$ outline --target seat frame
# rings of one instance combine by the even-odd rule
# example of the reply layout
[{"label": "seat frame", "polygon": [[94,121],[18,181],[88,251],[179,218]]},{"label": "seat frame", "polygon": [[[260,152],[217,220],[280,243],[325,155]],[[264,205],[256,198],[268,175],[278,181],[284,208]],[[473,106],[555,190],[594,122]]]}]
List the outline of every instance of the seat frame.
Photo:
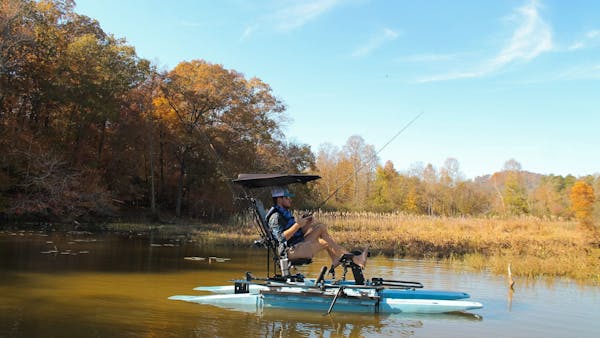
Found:
[{"label": "seat frame", "polygon": [[[290,277],[290,269],[303,265],[312,263],[312,259],[306,258],[289,260],[287,256],[287,242],[280,243],[273,233],[268,223],[267,217],[267,213],[262,202],[258,199],[251,197],[249,199],[249,208],[254,217],[254,222],[259,231],[261,238],[256,244],[264,246],[267,250],[267,274],[271,276],[271,255],[274,262],[273,267],[273,278]],[[301,279],[303,276],[297,276]]]}]

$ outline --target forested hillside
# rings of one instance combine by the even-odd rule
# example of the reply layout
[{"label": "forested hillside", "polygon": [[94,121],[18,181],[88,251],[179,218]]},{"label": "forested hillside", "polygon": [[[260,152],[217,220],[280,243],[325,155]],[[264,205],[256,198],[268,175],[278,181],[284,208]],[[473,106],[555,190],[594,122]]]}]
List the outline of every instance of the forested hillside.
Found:
[{"label": "forested hillside", "polygon": [[72,1],[45,1],[10,0],[1,2],[0,20],[0,212],[4,218],[53,219],[93,219],[145,208],[151,213],[162,209],[178,216],[201,217],[216,217],[230,211],[233,197],[223,182],[239,172],[300,172],[313,166],[313,156],[307,146],[287,142],[281,130],[285,106],[273,93],[269,85],[256,78],[248,79],[241,73],[199,60],[183,62],[169,72],[157,72],[150,62],[137,56],[134,47],[102,30],[95,20],[74,13]]},{"label": "forested hillside", "polygon": [[324,144],[315,155],[308,145],[288,141],[283,132],[287,118],[285,105],[268,84],[257,78],[247,78],[241,72],[201,60],[183,61],[169,71],[158,71],[152,63],[137,56],[134,47],[102,30],[98,21],[74,13],[72,0],[2,0],[0,14],[0,220],[95,220],[132,214],[153,215],[164,213],[179,217],[214,219],[227,216],[234,210],[233,195],[226,182],[241,172],[316,173],[324,177],[306,193],[299,194],[300,205],[315,207],[331,196],[324,208],[336,210],[395,212],[444,216],[495,215],[532,215],[542,217],[577,218],[589,224],[598,219],[600,184],[599,175],[583,177],[543,175],[523,171],[518,161],[510,160],[498,172],[473,179],[463,178],[458,160],[450,158],[438,168],[430,164],[416,164],[408,169],[396,169],[390,161],[381,165],[374,148],[358,135],[350,136],[343,148]]}]

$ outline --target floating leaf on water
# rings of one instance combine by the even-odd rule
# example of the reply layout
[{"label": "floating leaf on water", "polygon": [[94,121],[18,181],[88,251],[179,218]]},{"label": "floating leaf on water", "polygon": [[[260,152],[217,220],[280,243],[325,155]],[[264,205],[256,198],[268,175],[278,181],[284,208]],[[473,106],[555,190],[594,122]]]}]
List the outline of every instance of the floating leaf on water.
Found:
[{"label": "floating leaf on water", "polygon": [[54,254],[58,253],[58,249],[57,249],[56,245],[54,245],[54,249],[46,251],[42,251],[41,254]]},{"label": "floating leaf on water", "polygon": [[184,257],[185,260],[198,261],[202,261],[206,259],[207,258],[201,257]]},{"label": "floating leaf on water", "polygon": [[229,261],[231,259],[227,258],[216,258],[216,262],[222,263],[223,262]]},{"label": "floating leaf on water", "polygon": [[55,250],[47,250],[49,251],[45,251],[39,252],[42,254],[54,254],[58,252]]}]

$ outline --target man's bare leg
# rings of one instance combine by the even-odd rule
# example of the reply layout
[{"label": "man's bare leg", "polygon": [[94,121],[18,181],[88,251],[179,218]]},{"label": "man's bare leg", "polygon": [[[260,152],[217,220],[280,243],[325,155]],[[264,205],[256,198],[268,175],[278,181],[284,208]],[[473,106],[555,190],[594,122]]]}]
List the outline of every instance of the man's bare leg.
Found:
[{"label": "man's bare leg", "polygon": [[[321,243],[322,247],[326,249],[331,258],[333,268],[337,267],[340,263],[341,257],[349,252],[335,241],[330,235],[325,225],[321,223],[310,225],[310,227],[305,232],[305,240],[309,240],[313,241],[316,239]],[[368,254],[368,245],[361,254],[353,257],[353,262],[363,268],[365,267]]]},{"label": "man's bare leg", "polygon": [[339,259],[345,254],[349,252],[336,242],[330,235],[327,230],[327,228],[323,223],[319,223],[311,226],[305,233],[305,241],[319,241],[324,247],[326,249],[332,260],[332,264],[339,265]]}]

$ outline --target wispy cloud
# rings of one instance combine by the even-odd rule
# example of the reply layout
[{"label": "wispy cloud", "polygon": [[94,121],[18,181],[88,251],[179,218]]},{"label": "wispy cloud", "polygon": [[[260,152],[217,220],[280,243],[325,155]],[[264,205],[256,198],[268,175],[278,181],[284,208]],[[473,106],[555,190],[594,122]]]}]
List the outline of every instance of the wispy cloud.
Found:
[{"label": "wispy cloud", "polygon": [[279,10],[274,14],[277,28],[284,31],[288,31],[296,29],[315,19],[321,15],[331,10],[340,4],[340,0],[311,0],[307,1],[295,1],[292,6],[286,7]]},{"label": "wispy cloud", "polygon": [[551,27],[541,18],[538,10],[539,6],[537,1],[533,0],[530,3],[518,9],[520,25],[515,31],[509,43],[491,62],[491,67],[501,67],[516,60],[523,60],[528,61],[538,56],[544,52],[551,51],[553,47]]},{"label": "wispy cloud", "polygon": [[259,26],[258,24],[253,24],[255,25],[248,26],[244,31],[241,37],[240,36],[240,41],[246,40],[249,37],[253,34],[253,32],[257,30]]},{"label": "wispy cloud", "polygon": [[342,0],[297,0],[292,1],[281,1],[275,2],[279,5],[277,9],[264,9],[265,15],[257,19],[257,22],[246,27],[240,38],[240,41],[246,40],[260,29],[272,29],[281,32],[287,32],[300,28],[324,14],[332,10],[342,3]]},{"label": "wispy cloud", "polygon": [[590,64],[584,65],[574,66],[558,74],[558,80],[596,80],[600,79],[600,64]]},{"label": "wispy cloud", "polygon": [[594,45],[600,41],[600,30],[591,30],[586,33],[583,39],[581,39],[573,43],[568,49],[569,50],[577,50],[586,48],[592,45]]},{"label": "wispy cloud", "polygon": [[374,36],[369,39],[366,43],[356,48],[352,53],[352,57],[362,57],[367,56],[387,42],[395,40],[399,35],[399,33],[391,29],[385,28]]},{"label": "wispy cloud", "polygon": [[426,63],[441,62],[454,60],[461,55],[458,53],[439,54],[435,54],[431,53],[432,54],[418,54],[410,55],[398,58],[397,60],[401,62],[420,63]]},{"label": "wispy cloud", "polygon": [[455,79],[474,78],[482,77],[498,71],[508,65],[518,61],[529,61],[539,56],[541,54],[553,50],[553,46],[552,31],[550,27],[541,16],[539,11],[540,5],[537,0],[531,0],[522,7],[516,9],[511,17],[516,23],[517,28],[513,32],[511,37],[506,44],[495,57],[479,62],[480,65],[469,71],[455,71],[421,78],[417,82],[427,82],[451,80]]},{"label": "wispy cloud", "polygon": [[459,79],[474,78],[484,76],[482,75],[488,74],[483,71],[460,72],[456,71],[457,72],[449,72],[441,74],[433,75],[419,78],[416,82],[423,83],[452,80]]}]

